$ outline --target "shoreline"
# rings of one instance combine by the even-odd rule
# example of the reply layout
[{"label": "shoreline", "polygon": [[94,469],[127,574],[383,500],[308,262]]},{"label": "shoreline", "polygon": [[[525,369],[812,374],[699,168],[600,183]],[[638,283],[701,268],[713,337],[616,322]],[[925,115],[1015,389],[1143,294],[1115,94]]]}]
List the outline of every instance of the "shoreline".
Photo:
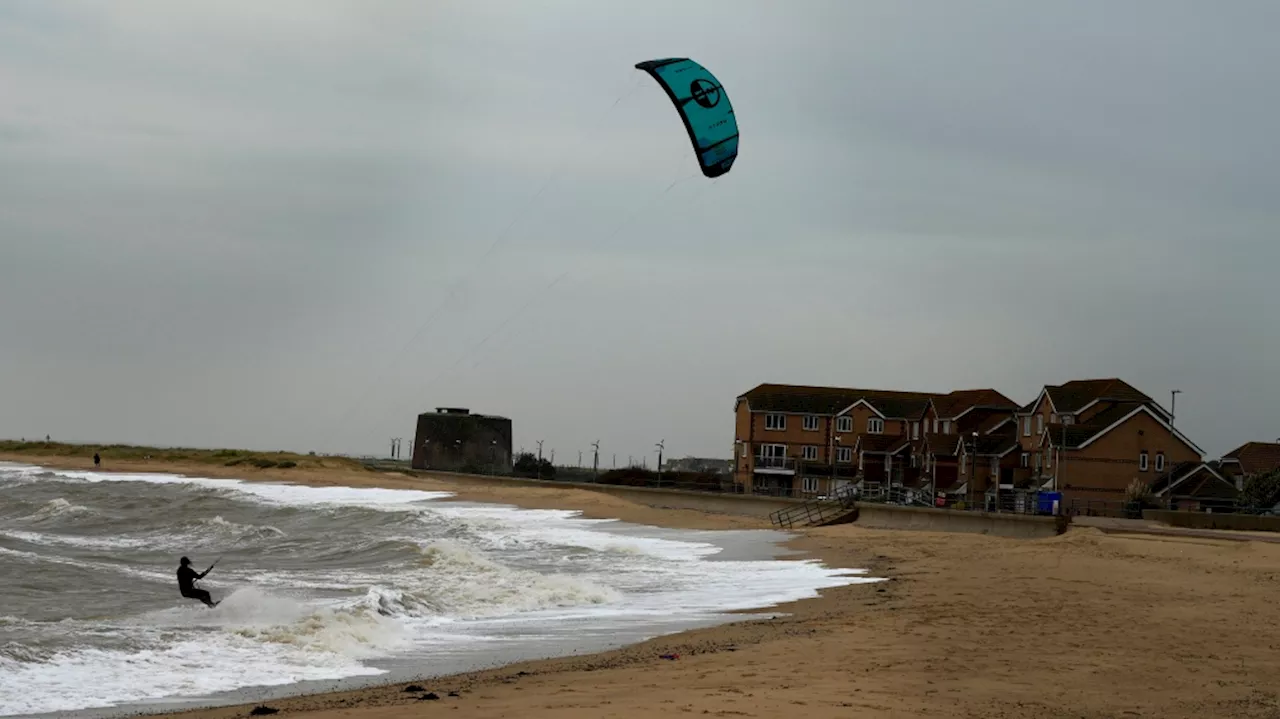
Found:
[{"label": "shoreline", "polygon": [[[116,709],[109,707],[43,714],[50,717],[180,717],[206,719],[241,716],[264,702],[284,713],[311,712],[336,707],[402,707],[416,705],[418,695],[407,696],[402,688],[414,682],[443,698],[458,699],[486,686],[511,683],[522,677],[598,671],[644,664],[667,653],[683,657],[737,649],[764,641],[781,630],[787,617],[834,592],[856,590],[872,595],[885,581],[821,589],[816,597],[749,609],[723,610],[722,616],[742,615],[741,619],[669,633],[602,651],[566,654],[512,662],[459,673],[419,674],[410,679],[384,680],[376,675],[302,684],[352,687],[315,691],[306,689],[262,702],[222,701],[173,710],[141,710],[132,704]],[[856,566],[844,566],[848,561],[833,563],[821,556],[823,550],[801,534],[777,530],[765,519],[748,516],[710,514],[694,510],[651,508],[588,489],[552,487],[516,487],[469,483],[465,478],[412,476],[396,472],[371,471],[363,468],[269,469],[212,466],[194,462],[137,460],[118,462],[95,469],[89,459],[61,456],[26,456],[0,453],[0,461],[64,470],[125,474],[169,474],[203,478],[319,486],[352,486],[449,492],[453,495],[435,501],[499,504],[525,509],[574,511],[583,517],[671,529],[703,531],[765,531],[796,535],[777,543],[776,560],[815,560],[831,568],[863,571],[877,577],[871,559]],[[250,687],[226,693],[232,695],[287,691],[288,686]],[[185,703],[190,700],[174,697],[157,703]],[[750,629],[761,622],[774,631]]]},{"label": "shoreline", "polygon": [[[401,719],[441,710],[458,719],[592,717],[631,719],[676,713],[763,717],[799,714],[808,717],[1001,717],[1005,719],[1099,719],[1114,716],[1253,718],[1280,715],[1280,694],[1273,681],[1280,669],[1280,615],[1280,545],[1241,538],[1102,533],[1098,528],[1074,527],[1062,535],[1040,539],[1010,539],[986,535],[865,528],[856,524],[796,529],[786,547],[832,567],[860,568],[889,581],[820,590],[819,596],[752,612],[769,615],[659,637],[601,653],[531,661],[415,682],[441,697],[425,704],[402,691],[404,683],[271,700],[268,705],[308,719]],[[158,462],[114,464],[101,471],[162,472],[246,480],[451,491],[457,500],[579,511],[585,517],[692,529],[768,529],[767,520],[643,506],[593,490],[469,484],[462,478],[420,479],[344,467],[245,471]],[[146,712],[147,716],[223,719],[246,716],[253,703],[195,710]],[[68,469],[92,469],[91,461],[3,455],[0,459]],[[659,657],[670,651],[681,656],[672,662]]]}]

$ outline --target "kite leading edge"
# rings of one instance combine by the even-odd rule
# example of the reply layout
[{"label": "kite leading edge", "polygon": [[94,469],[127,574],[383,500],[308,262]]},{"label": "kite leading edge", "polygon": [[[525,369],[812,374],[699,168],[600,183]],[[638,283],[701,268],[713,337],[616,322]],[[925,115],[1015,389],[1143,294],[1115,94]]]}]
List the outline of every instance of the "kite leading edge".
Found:
[{"label": "kite leading edge", "polygon": [[661,85],[681,115],[704,175],[710,179],[729,173],[738,153],[739,135],[734,110],[723,87],[711,72],[701,65],[687,58],[669,58],[639,62],[635,67],[648,73]]}]

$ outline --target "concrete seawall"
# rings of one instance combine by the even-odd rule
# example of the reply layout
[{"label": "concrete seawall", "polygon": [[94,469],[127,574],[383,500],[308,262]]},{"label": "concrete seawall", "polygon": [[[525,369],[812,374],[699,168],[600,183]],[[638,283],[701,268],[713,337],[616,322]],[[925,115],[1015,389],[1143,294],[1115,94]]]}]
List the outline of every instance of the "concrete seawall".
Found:
[{"label": "concrete seawall", "polygon": [[1269,516],[1154,510],[1143,510],[1143,520],[1159,522],[1175,527],[1198,529],[1280,532],[1280,516]]},{"label": "concrete seawall", "polygon": [[[860,503],[854,524],[874,528],[945,532],[968,532],[1016,538],[1036,538],[1053,536],[1065,532],[1070,518],[965,511]],[[425,475],[465,480],[469,482],[511,486],[550,487],[602,492],[652,507],[695,510],[703,512],[767,518],[773,512],[803,504],[804,500],[789,498],[703,492],[673,489],[637,487],[433,472],[424,472]]]},{"label": "concrete seawall", "polygon": [[856,521],[857,525],[872,528],[896,529],[941,532],[967,532],[1026,539],[1050,537],[1065,532],[1070,522],[1070,517],[1042,516],[953,510],[873,504],[858,504],[859,515]]}]

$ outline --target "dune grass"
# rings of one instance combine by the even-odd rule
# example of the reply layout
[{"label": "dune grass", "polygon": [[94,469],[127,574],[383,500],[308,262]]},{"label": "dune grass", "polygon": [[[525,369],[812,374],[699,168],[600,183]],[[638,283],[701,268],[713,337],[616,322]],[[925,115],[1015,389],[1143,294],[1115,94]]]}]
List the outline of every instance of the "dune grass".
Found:
[{"label": "dune grass", "polygon": [[91,458],[96,451],[104,460],[178,462],[230,466],[250,466],[262,469],[273,468],[361,466],[358,462],[349,458],[287,452],[267,452],[233,449],[209,449],[174,447],[164,448],[118,444],[102,445],[33,441],[0,440],[0,454],[40,457],[76,457]]}]

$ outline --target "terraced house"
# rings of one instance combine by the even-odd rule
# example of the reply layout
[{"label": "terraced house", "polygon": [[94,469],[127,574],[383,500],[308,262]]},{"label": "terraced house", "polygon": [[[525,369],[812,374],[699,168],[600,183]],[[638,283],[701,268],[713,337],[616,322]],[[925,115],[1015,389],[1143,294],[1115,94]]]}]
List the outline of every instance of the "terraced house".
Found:
[{"label": "terraced house", "polygon": [[1203,464],[1203,450],[1173,426],[1172,415],[1150,397],[1118,378],[1071,381],[1060,385],[1046,385],[1034,401],[1017,411],[1022,466],[1029,489],[1056,489],[1063,492],[1065,500],[1123,500],[1126,489],[1135,479],[1152,486],[1175,465],[1186,467]]},{"label": "terraced house", "polygon": [[1118,378],[1081,380],[1044,386],[1032,403],[1022,406],[992,388],[937,393],[763,384],[737,397],[734,480],[745,492],[821,496],[849,483],[860,483],[864,491],[884,486],[901,487],[912,501],[937,505],[990,501],[1000,491],[1061,490],[1064,500],[1122,501],[1127,487],[1137,478],[1160,494],[1194,503],[1198,498],[1220,500],[1234,489],[1226,473],[1204,464],[1201,449],[1173,426],[1173,417],[1152,398]]},{"label": "terraced house", "polygon": [[919,420],[928,401],[936,395],[928,393],[768,384],[762,384],[736,398],[735,482],[749,492],[802,495],[826,494],[858,477],[880,479],[905,476],[912,421]]}]

